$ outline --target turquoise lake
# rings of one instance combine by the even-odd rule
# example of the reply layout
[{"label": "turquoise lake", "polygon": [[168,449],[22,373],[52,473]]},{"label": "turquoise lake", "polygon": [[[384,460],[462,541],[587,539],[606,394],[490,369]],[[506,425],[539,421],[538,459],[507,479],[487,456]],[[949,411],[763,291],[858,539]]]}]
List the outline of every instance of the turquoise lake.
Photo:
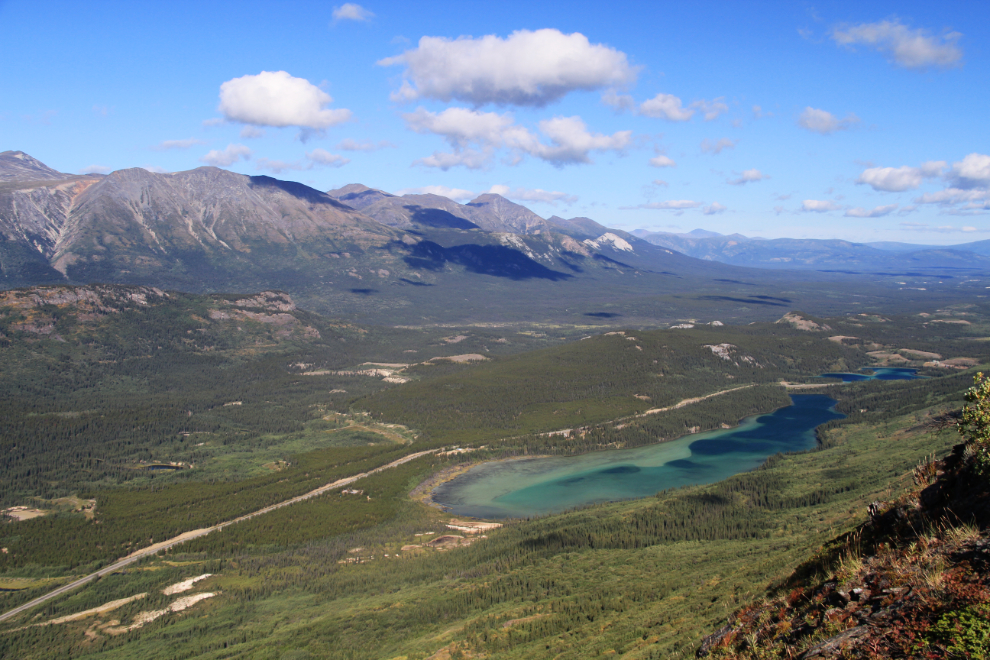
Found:
[{"label": "turquoise lake", "polygon": [[637,448],[600,451],[577,456],[536,458],[483,463],[433,490],[433,499],[458,515],[482,518],[523,517],[557,512],[592,503],[646,497],[668,488],[715,482],[757,467],[773,454],[811,449],[816,443],[814,429],[821,424],[844,416],[833,409],[837,401],[822,395],[791,395],[792,405],[767,414],[745,418],[737,428],[690,435],[676,440]]}]

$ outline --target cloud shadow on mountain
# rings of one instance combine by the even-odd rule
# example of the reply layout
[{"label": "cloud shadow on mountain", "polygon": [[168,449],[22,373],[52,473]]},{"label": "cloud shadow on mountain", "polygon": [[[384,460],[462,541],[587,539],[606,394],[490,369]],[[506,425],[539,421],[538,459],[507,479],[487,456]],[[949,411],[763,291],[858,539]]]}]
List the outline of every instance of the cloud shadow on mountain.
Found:
[{"label": "cloud shadow on mountain", "polygon": [[260,176],[251,176],[249,186],[253,188],[277,188],[297,198],[306,200],[311,203],[329,205],[340,209],[354,211],[350,207],[322,192],[300,183],[276,179],[272,177],[262,175]]},{"label": "cloud shadow on mountain", "polygon": [[411,221],[418,224],[434,227],[443,228],[468,229],[479,229],[478,225],[450,213],[442,209],[426,208],[415,205],[407,205],[403,207],[412,213],[411,217]]},{"label": "cloud shadow on mountain", "polygon": [[448,264],[460,265],[470,272],[515,280],[542,279],[554,281],[572,279],[572,275],[552,270],[535,261],[519,251],[500,245],[486,245],[468,244],[445,248],[431,241],[421,241],[411,249],[410,254],[403,259],[411,267],[434,271],[440,271]]}]

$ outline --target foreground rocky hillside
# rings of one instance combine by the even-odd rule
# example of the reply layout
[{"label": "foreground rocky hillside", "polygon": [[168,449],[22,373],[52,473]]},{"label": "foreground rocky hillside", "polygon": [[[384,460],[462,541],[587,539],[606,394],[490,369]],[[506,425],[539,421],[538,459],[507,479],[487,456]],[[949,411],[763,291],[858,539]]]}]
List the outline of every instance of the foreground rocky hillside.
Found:
[{"label": "foreground rocky hillside", "polygon": [[[971,403],[963,412],[961,426],[969,437],[942,460],[922,462],[913,473],[914,488],[894,501],[876,501],[869,506],[869,519],[853,531],[831,541],[766,598],[738,610],[723,628],[704,639],[698,657],[714,658],[990,658],[990,448],[988,419],[990,385],[981,375],[966,397]],[[942,428],[954,426],[957,418],[942,419]]]}]

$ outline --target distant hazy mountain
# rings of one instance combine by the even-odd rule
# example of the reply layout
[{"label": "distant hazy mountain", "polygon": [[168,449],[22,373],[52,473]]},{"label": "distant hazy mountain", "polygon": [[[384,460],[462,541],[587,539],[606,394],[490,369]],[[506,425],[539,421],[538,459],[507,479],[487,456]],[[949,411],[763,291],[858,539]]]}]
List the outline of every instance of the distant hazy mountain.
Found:
[{"label": "distant hazy mountain", "polygon": [[878,249],[899,252],[910,252],[928,249],[937,249],[942,246],[925,245],[888,241],[881,241],[877,242],[868,242],[863,244]]},{"label": "distant hazy mountain", "polygon": [[975,242],[974,242],[952,246],[954,249],[958,249],[970,251],[983,255],[990,255],[990,240],[984,240]]},{"label": "distant hazy mountain", "polygon": [[945,247],[893,243],[867,244],[831,239],[754,239],[739,234],[723,235],[703,230],[680,234],[635,230],[634,234],[651,243],[669,248],[696,258],[747,267],[812,270],[848,270],[870,272],[922,269],[990,269],[990,241]]}]

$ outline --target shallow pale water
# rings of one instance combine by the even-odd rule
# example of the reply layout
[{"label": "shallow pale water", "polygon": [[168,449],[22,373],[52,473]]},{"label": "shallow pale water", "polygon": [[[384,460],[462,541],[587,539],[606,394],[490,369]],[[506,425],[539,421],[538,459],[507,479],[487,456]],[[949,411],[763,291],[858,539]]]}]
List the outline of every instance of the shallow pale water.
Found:
[{"label": "shallow pale water", "polygon": [[690,435],[673,441],[637,448],[599,451],[578,456],[525,459],[484,463],[434,490],[433,499],[449,508],[454,514],[484,518],[522,517],[557,512],[592,503],[650,496],[666,488],[714,482],[757,467],[774,453],[806,450],[815,447],[814,430],[818,425],[844,416],[834,410],[835,400],[822,395],[791,395],[793,405],[768,414],[748,417],[737,428]]}]

